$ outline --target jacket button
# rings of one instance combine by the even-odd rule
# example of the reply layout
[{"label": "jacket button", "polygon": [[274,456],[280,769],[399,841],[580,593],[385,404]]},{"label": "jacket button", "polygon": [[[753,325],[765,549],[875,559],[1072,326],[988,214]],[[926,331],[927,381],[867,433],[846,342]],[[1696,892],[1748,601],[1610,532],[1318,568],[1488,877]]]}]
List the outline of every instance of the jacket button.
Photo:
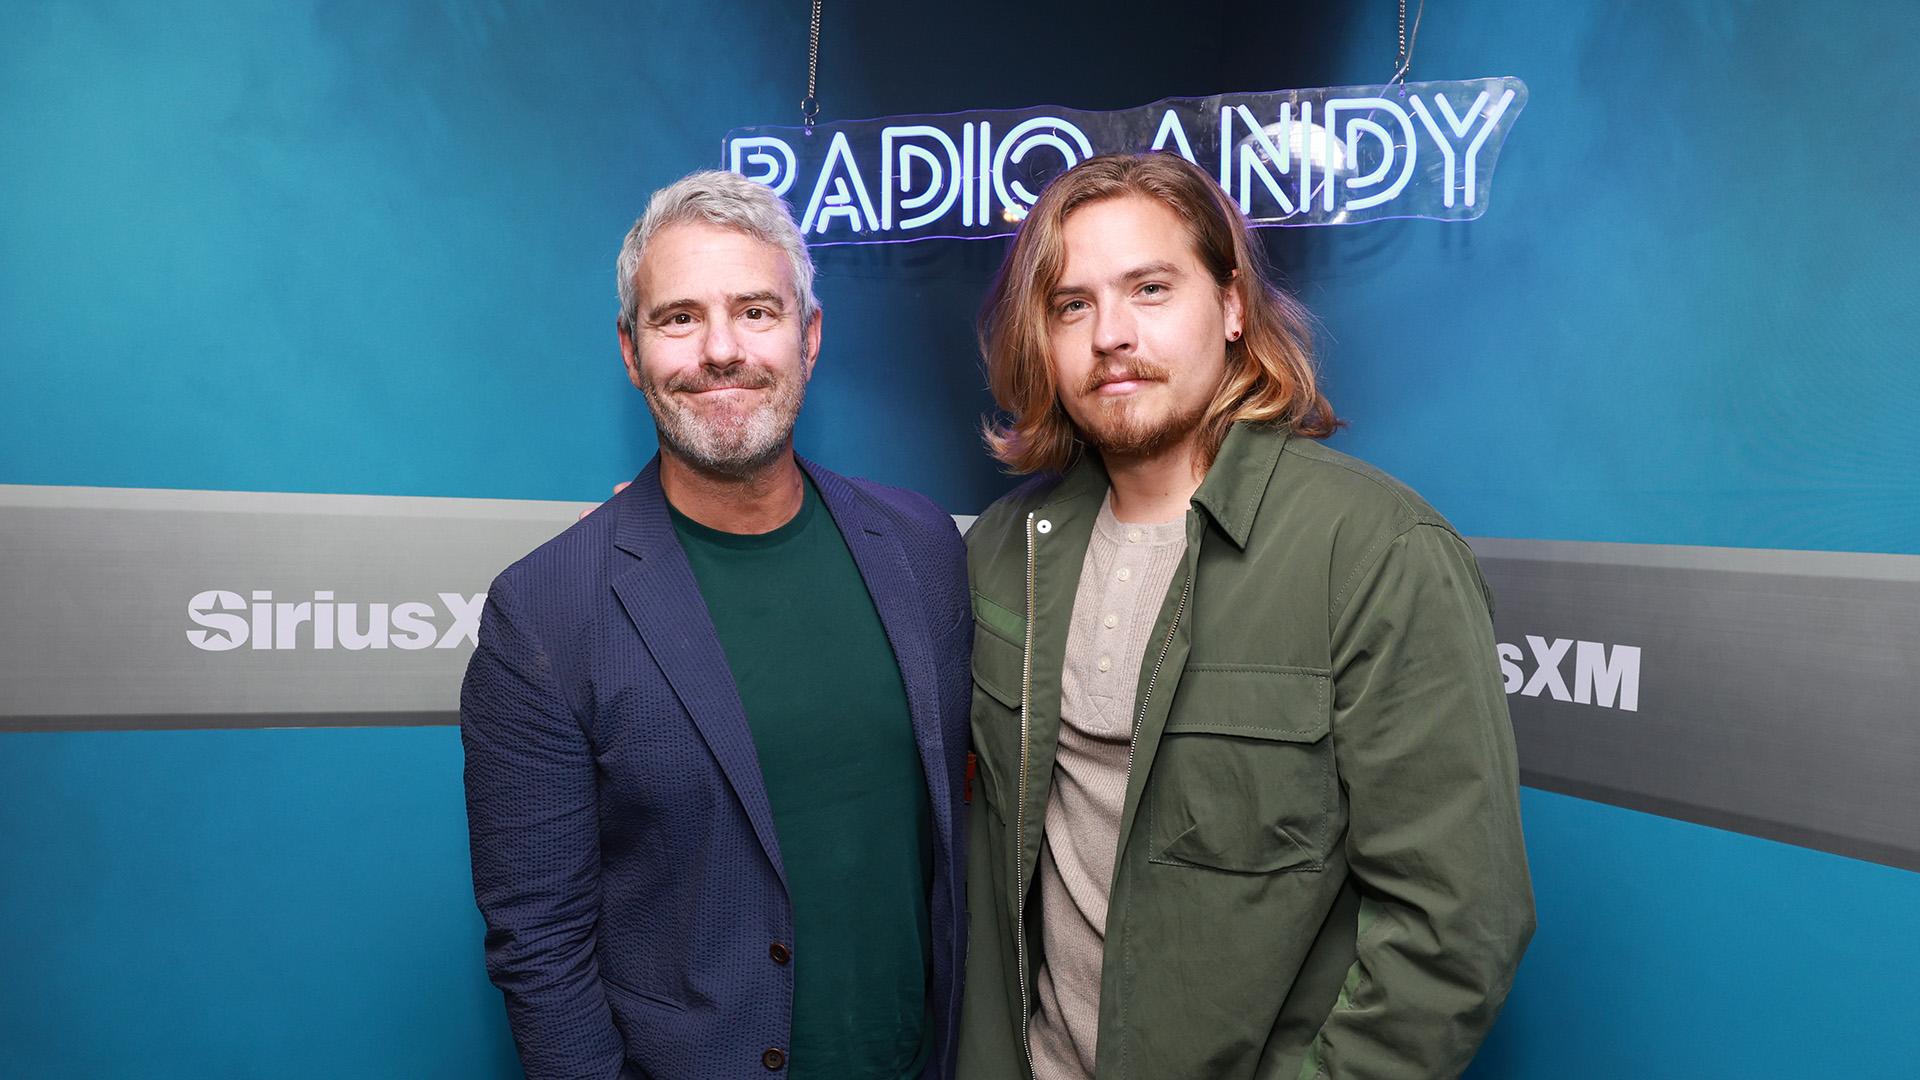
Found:
[{"label": "jacket button", "polygon": [[780,964],[787,964],[791,958],[791,953],[788,947],[781,943],[775,942],[770,945],[769,954],[772,960]]},{"label": "jacket button", "polygon": [[785,1053],[777,1048],[768,1048],[762,1055],[762,1062],[767,1070],[778,1070],[784,1067],[787,1059]]}]

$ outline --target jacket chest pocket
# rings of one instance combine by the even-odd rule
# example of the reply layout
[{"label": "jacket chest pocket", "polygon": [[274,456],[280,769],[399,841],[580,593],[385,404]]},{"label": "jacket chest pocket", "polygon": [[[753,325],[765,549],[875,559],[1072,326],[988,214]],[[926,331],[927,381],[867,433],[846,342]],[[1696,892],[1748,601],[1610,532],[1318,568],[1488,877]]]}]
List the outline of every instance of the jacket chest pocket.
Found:
[{"label": "jacket chest pocket", "polygon": [[1322,868],[1335,832],[1339,801],[1330,718],[1330,683],[1325,671],[1297,668],[1191,663],[1183,671],[1145,793],[1148,817],[1148,859],[1156,863],[1199,866],[1235,872],[1315,871]]},{"label": "jacket chest pocket", "polygon": [[986,601],[975,593],[976,620],[972,661],[973,686],[971,712],[973,745],[979,764],[979,792],[996,812],[1005,814],[1004,802],[1016,782],[1021,735],[1019,711],[1024,664],[1024,648],[1011,639],[1024,634],[1024,618]]}]

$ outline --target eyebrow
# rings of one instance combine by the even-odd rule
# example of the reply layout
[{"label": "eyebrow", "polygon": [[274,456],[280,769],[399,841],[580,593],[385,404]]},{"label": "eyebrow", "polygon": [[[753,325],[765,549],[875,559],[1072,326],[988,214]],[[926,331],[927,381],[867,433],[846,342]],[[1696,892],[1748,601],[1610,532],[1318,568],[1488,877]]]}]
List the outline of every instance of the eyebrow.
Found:
[{"label": "eyebrow", "polygon": [[1121,280],[1131,282],[1150,277],[1178,277],[1182,275],[1181,267],[1169,262],[1161,261],[1147,264],[1130,271],[1122,276]]},{"label": "eyebrow", "polygon": [[[1178,265],[1164,261],[1158,261],[1139,266],[1120,276],[1119,281],[1130,283],[1153,277],[1163,277],[1178,278],[1184,273]],[[1090,287],[1079,285],[1069,285],[1054,289],[1049,295],[1049,301],[1056,303],[1064,298],[1086,294],[1092,291]]]},{"label": "eyebrow", "polygon": [[770,307],[780,310],[784,310],[784,299],[779,293],[769,290],[758,292],[732,295],[728,298],[730,306],[737,306],[745,304],[752,304]]},{"label": "eyebrow", "polygon": [[[727,296],[729,306],[748,304],[770,307],[781,313],[785,310],[784,299],[779,293],[769,290]],[[689,297],[665,302],[650,308],[646,314],[645,321],[650,324],[658,323],[676,311],[701,307],[700,302]]]}]

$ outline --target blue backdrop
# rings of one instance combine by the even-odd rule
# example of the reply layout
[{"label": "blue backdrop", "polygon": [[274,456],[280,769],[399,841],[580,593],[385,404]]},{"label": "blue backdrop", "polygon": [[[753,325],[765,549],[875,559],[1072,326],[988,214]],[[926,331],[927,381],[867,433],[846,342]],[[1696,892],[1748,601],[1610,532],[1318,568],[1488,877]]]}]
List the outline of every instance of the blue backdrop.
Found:
[{"label": "blue backdrop", "polygon": [[[691,168],[713,165],[728,127],[793,119],[804,79],[804,3],[157,3],[65,0],[0,8],[0,483],[595,499],[652,453],[651,427],[615,349],[612,256],[649,190]],[[1408,222],[1268,233],[1270,250],[1322,319],[1330,390],[1352,426],[1336,443],[1407,479],[1471,535],[1920,553],[1919,241],[1910,178],[1920,158],[1919,11],[1909,6],[1693,0],[1518,5],[1462,0],[1425,13],[1412,77],[1522,76],[1533,93],[1501,160],[1490,214],[1472,225]],[[511,1077],[517,1073],[497,996],[485,982],[466,866],[457,735],[451,728],[0,735],[0,1075]],[[1920,875],[1544,793],[1524,798],[1542,927],[1475,1077],[1913,1076],[1920,1066],[1912,972],[1920,963]],[[841,117],[1047,103],[1115,109],[1177,94],[1382,82],[1393,66],[1392,4],[1322,10],[1240,2],[1129,9],[1082,0],[933,7],[828,0],[822,75],[827,114]],[[956,512],[975,512],[1005,487],[971,432],[986,404],[968,323],[999,241],[820,252],[828,343],[799,439],[830,467],[923,488]]]}]

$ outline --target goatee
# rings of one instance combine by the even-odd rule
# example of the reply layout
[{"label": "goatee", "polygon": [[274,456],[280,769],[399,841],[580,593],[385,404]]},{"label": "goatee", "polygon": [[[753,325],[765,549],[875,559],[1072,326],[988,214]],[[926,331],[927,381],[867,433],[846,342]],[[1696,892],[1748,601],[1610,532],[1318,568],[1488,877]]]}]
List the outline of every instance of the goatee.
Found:
[{"label": "goatee", "polygon": [[1170,377],[1167,369],[1144,359],[1135,359],[1122,366],[1110,365],[1090,371],[1081,388],[1081,398],[1093,404],[1093,415],[1078,425],[1085,440],[1103,455],[1134,458],[1155,456],[1177,445],[1198,429],[1205,415],[1205,404],[1190,410],[1172,412],[1155,417],[1142,416],[1141,404],[1130,396],[1116,399],[1095,397],[1098,387],[1107,382],[1127,378],[1163,383]]}]

